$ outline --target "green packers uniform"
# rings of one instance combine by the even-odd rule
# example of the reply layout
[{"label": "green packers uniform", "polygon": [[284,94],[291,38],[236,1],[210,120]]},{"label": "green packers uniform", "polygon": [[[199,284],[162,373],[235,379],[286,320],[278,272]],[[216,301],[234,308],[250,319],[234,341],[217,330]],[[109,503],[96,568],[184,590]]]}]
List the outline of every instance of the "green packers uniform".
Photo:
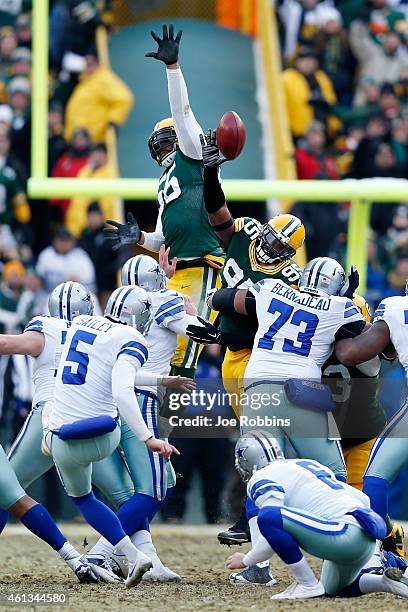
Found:
[{"label": "green packers uniform", "polygon": [[[234,233],[228,245],[225,262],[220,274],[222,288],[233,287],[247,288],[267,276],[272,276],[283,281],[292,286],[297,286],[302,271],[293,260],[286,260],[275,265],[267,264],[258,264],[255,257],[255,241],[258,235],[261,224],[255,219],[248,217],[235,219],[234,226]],[[251,352],[255,335],[257,331],[257,321],[240,314],[220,314],[220,329],[223,335],[223,342],[227,347],[222,369],[224,387],[231,395],[234,410],[239,417],[238,403],[233,400],[243,392],[243,377]]]},{"label": "green packers uniform", "polygon": [[[202,160],[195,160],[186,156],[178,149],[175,156],[175,161],[159,180],[158,203],[161,213],[161,220],[166,247],[170,247],[170,258],[177,257],[178,261],[176,272],[167,287],[188,295],[197,307],[199,316],[213,321],[216,314],[207,307],[205,300],[208,291],[219,285],[218,272],[224,261],[224,254],[217,237],[210,225],[204,205],[203,191],[204,169]],[[172,373],[188,375],[192,375],[201,349],[199,345],[184,337],[180,337],[172,363],[173,368]]]},{"label": "green packers uniform", "polygon": [[14,169],[8,166],[3,166],[0,170],[0,225],[9,225],[14,217],[14,205],[18,204],[19,194],[22,194],[22,188],[18,180]]},{"label": "green packers uniform", "polygon": [[386,418],[378,397],[378,391],[379,375],[369,376],[365,374],[357,367],[352,366],[347,367],[340,363],[333,353],[322,368],[323,378],[329,385],[337,408],[333,414],[342,438],[341,442],[346,462],[349,484],[361,490],[363,477],[371,450],[376,438],[385,425]]}]

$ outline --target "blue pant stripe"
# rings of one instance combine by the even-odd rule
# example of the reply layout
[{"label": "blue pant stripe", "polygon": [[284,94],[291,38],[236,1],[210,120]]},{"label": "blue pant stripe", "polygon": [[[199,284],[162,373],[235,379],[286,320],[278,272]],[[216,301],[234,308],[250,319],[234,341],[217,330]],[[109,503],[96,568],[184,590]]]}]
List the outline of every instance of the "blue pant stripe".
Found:
[{"label": "blue pant stripe", "polygon": [[8,459],[10,460],[15,453],[26,433],[31,419],[33,415],[33,409],[32,409],[24,422],[22,427],[11,447],[8,454]]},{"label": "blue pant stripe", "polygon": [[408,402],[406,402],[401,408],[394,416],[384,429],[379,435],[373,447],[366,467],[365,474],[366,474],[383,443],[390,433],[398,424],[408,412]]},{"label": "blue pant stripe", "polygon": [[[153,489],[155,493],[155,498],[162,501],[163,493],[163,489],[161,485],[163,476],[162,474],[163,470],[162,468],[163,458],[148,450],[151,467],[153,483]],[[157,427],[155,421],[155,401],[150,397],[142,392],[143,398],[143,404],[142,415],[147,426],[153,433],[156,438],[158,436]]]},{"label": "blue pant stripe", "polygon": [[317,517],[304,514],[294,510],[285,508],[281,508],[281,513],[282,517],[292,522],[300,525],[312,531],[328,535],[341,535],[347,531],[348,525],[347,523],[341,523],[337,521],[326,521],[322,519],[318,519]]}]

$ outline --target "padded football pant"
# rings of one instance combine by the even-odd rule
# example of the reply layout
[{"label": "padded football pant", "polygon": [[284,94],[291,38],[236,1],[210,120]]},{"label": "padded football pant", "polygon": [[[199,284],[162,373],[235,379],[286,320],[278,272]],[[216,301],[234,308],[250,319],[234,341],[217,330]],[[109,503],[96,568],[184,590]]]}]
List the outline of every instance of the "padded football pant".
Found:
[{"label": "padded football pant", "polygon": [[244,376],[245,370],[251,355],[251,349],[246,348],[236,351],[232,351],[227,348],[225,354],[222,366],[222,378],[224,387],[230,397],[230,402],[236,416],[239,418],[243,412],[239,401],[239,398],[244,391]]},{"label": "padded football pant", "polygon": [[[366,535],[360,527],[338,520],[329,520],[289,507],[281,507],[281,514],[283,529],[294,537],[300,548],[317,558],[324,559],[321,576],[321,580],[327,594],[333,596],[352,583],[357,577],[359,573],[374,552],[375,540]],[[261,509],[258,518],[258,525],[263,536],[268,540],[268,507]]]},{"label": "padded football pant", "polygon": [[[150,496],[161,502],[166,498],[167,490],[175,485],[175,473],[170,461],[157,454],[150,451],[145,444],[138,439],[128,425],[122,421],[121,445],[135,490],[135,492]],[[137,395],[138,402],[145,422],[150,431],[159,438],[157,423],[158,401],[156,395],[148,391],[140,391]]]},{"label": "padded football pant", "polygon": [[[198,315],[212,322],[215,320],[217,313],[209,308],[206,303],[206,295],[211,289],[221,286],[218,269],[208,266],[194,267],[177,270],[167,285],[168,289],[176,290],[189,296],[195,305],[198,311]],[[186,337],[179,336],[178,343],[175,353],[171,362],[173,369],[176,368],[175,373],[187,375],[190,373],[185,370],[195,368],[198,358],[203,346],[196,343]]]},{"label": "padded football pant", "polygon": [[[8,456],[12,467],[24,489],[28,487],[54,466],[53,457],[44,455],[41,451],[41,444],[43,432],[41,416],[44,403],[40,402],[34,406],[30,412],[9,452]],[[116,450],[111,456],[98,462],[92,473],[92,482],[109,500],[115,510],[134,494],[134,488],[120,451]]]},{"label": "padded football pant", "polygon": [[0,507],[5,510],[9,509],[13,505],[26,494],[18,480],[9,462],[2,446],[0,446]]},{"label": "padded football pant", "polygon": [[363,486],[363,476],[367,467],[371,451],[376,440],[372,439],[365,442],[351,447],[343,448],[343,452],[346,464],[347,472],[347,483],[355,488],[362,490]]},{"label": "padded football pant", "polygon": [[[313,459],[330,468],[339,479],[346,481],[346,468],[340,444],[337,440],[329,440],[329,432],[328,415],[324,412],[296,406],[287,399],[283,384],[265,382],[248,386],[246,393],[248,400],[243,408],[243,414],[241,418],[241,427],[243,434],[253,430],[264,430],[277,439],[283,452],[285,452],[286,441],[289,441],[299,458]],[[289,420],[288,426],[283,424],[284,420]],[[268,419],[277,424],[275,425],[268,423]]]},{"label": "padded football pant", "polygon": [[376,440],[371,451],[366,471],[364,476],[370,476],[384,479],[391,483],[396,477],[408,464],[408,400],[387,424]]},{"label": "padded football pant", "polygon": [[54,462],[61,481],[68,495],[71,497],[79,498],[88,495],[92,489],[92,479],[93,463],[99,462],[111,455],[119,445],[121,433],[118,425],[114,431],[93,438],[77,440],[61,440],[57,435],[53,434],[51,445]]}]

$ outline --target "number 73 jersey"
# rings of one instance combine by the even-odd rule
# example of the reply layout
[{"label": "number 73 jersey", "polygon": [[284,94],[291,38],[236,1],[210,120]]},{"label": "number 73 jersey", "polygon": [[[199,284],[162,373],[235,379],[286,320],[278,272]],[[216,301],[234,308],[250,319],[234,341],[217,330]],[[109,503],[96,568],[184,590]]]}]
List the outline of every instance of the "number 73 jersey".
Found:
[{"label": "number 73 jersey", "polygon": [[352,323],[361,322],[361,331],[364,326],[364,319],[356,305],[348,298],[337,296],[319,297],[293,289],[280,280],[263,279],[248,290],[255,296],[257,317],[259,325],[250,359],[245,374],[246,386],[252,380],[278,380],[292,378],[320,380],[322,366],[331,353],[338,332]]},{"label": "number 73 jersey", "polygon": [[[302,271],[293,260],[289,259],[276,265],[258,264],[255,255],[255,241],[258,236],[261,225],[256,219],[245,217],[234,220],[234,233],[228,245],[225,263],[220,273],[222,288],[247,288],[266,277],[271,277],[282,280],[292,286],[297,286]],[[227,344],[233,346],[236,341],[237,348],[251,348],[256,331],[256,323],[239,314],[221,314],[220,319],[220,328],[227,340]],[[240,337],[242,341],[246,338],[247,342],[241,347]]]}]

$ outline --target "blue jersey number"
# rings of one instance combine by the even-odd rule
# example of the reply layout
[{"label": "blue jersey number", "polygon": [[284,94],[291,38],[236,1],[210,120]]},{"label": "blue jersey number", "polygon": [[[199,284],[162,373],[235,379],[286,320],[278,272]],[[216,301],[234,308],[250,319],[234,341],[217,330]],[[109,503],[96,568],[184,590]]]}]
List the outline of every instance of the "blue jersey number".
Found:
[{"label": "blue jersey number", "polygon": [[76,372],[73,372],[73,366],[69,365],[64,366],[62,376],[62,381],[64,384],[75,385],[82,385],[85,383],[89,361],[89,356],[86,352],[77,350],[78,342],[82,342],[89,345],[93,344],[96,338],[96,334],[82,330],[78,330],[73,336],[67,356],[66,361],[77,365]]},{"label": "blue jersey number", "polygon": [[[295,354],[306,357],[309,356],[312,345],[312,339],[316,331],[319,322],[318,315],[298,308],[294,313],[294,307],[273,297],[267,312],[271,314],[280,313],[264,336],[259,340],[258,347],[263,349],[272,350],[274,343],[273,339],[276,333],[288,322],[293,325],[298,327],[305,322],[306,326],[304,331],[298,333],[296,340],[284,339],[282,350],[283,352]],[[298,347],[295,343],[299,343]]]},{"label": "blue jersey number", "polygon": [[310,472],[325,484],[332,489],[337,490],[342,490],[343,488],[342,484],[334,478],[333,478],[331,474],[322,469],[319,469],[313,462],[306,461],[297,461],[297,464]]}]

